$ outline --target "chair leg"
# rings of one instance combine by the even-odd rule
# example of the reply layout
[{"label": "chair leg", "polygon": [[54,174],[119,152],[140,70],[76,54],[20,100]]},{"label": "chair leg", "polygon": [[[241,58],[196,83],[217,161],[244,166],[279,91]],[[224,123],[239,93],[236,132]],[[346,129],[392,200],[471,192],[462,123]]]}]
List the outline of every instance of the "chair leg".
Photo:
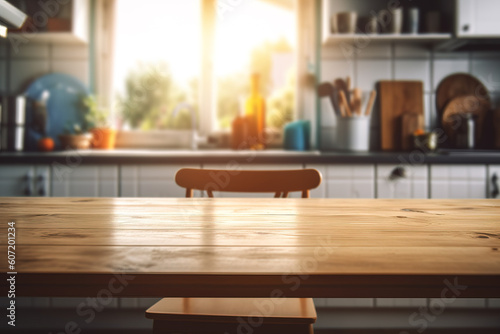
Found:
[{"label": "chair leg", "polygon": [[190,198],[193,197],[193,189],[188,189],[187,187],[186,192],[186,198]]},{"label": "chair leg", "polygon": [[310,196],[310,191],[309,189],[307,190],[302,191],[302,198],[309,198]]}]

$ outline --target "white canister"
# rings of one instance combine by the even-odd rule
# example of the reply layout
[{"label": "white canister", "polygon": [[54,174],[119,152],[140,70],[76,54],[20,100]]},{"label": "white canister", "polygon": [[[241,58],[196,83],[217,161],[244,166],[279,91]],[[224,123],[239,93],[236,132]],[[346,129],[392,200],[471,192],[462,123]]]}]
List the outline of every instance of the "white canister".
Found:
[{"label": "white canister", "polygon": [[351,117],[337,117],[337,137],[336,148],[345,151],[355,151],[360,152],[365,151],[369,151],[370,127],[370,117],[364,116],[355,116]]}]

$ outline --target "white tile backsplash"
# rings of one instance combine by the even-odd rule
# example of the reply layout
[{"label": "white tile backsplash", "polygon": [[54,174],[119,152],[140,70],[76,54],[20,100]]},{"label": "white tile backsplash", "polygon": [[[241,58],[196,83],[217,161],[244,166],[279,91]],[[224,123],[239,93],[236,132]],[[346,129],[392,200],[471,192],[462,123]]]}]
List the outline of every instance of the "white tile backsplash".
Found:
[{"label": "white tile backsplash", "polygon": [[52,49],[52,55],[54,59],[88,59],[89,55],[88,53],[89,51],[87,46],[81,45],[54,45]]},{"label": "white tile backsplash", "polygon": [[488,299],[488,307],[491,308],[500,308],[500,298],[492,298]]},{"label": "white tile backsplash", "polygon": [[68,60],[54,59],[51,66],[53,72],[58,72],[67,74],[71,75],[79,80],[83,83],[88,86],[89,82],[89,67],[88,69],[89,64],[87,60]]},{"label": "white tile backsplash", "polygon": [[421,59],[429,59],[431,54],[430,50],[426,46],[418,45],[412,45],[403,44],[399,45],[394,45],[394,54],[395,58]]},{"label": "white tile backsplash", "polygon": [[424,86],[424,92],[431,92],[430,77],[430,60],[395,60],[395,73],[394,78],[397,80],[413,80],[422,81]]},{"label": "white tile backsplash", "polygon": [[425,298],[376,298],[376,307],[384,308],[393,307],[425,307],[427,304],[427,299]]},{"label": "white tile backsplash", "polygon": [[[452,302],[444,304],[450,308],[486,308],[486,299],[482,298],[457,298]],[[430,298],[429,301],[429,308],[433,309],[433,307],[437,309],[443,305],[443,301],[440,299],[434,299]]]},{"label": "white tile backsplash", "polygon": [[28,43],[22,45],[17,48],[10,48],[10,52],[12,59],[48,59],[50,54],[50,46],[47,44],[32,44]]},{"label": "white tile backsplash", "polygon": [[356,78],[354,84],[358,87],[364,91],[375,89],[377,82],[381,80],[392,80],[392,75],[391,60],[381,60],[376,59],[372,60],[361,60],[357,61]]},{"label": "white tile backsplash", "polygon": [[[11,47],[4,40],[0,44],[0,94],[17,94],[23,91],[31,81],[45,74],[52,72],[59,72],[74,76],[85,84],[89,85],[89,73],[88,46],[76,45],[55,45],[31,43],[22,44],[17,48]],[[10,82],[7,81],[8,74],[10,74]]]},{"label": "white tile backsplash", "polygon": [[478,78],[486,87],[490,92],[495,91],[497,92],[500,91],[500,59],[472,59],[472,69],[471,74]]},{"label": "white tile backsplash", "polygon": [[38,60],[33,59],[27,60],[11,60],[10,67],[10,94],[16,94],[24,90],[30,82],[38,77],[49,72],[49,60]]},{"label": "white tile backsplash", "polygon": [[436,90],[441,80],[448,76],[448,75],[453,74],[458,72],[469,73],[469,59],[438,59],[434,61],[433,76],[433,89]]},{"label": "white tile backsplash", "polygon": [[321,54],[323,59],[339,59],[348,60],[352,61],[352,57],[348,55],[350,55],[352,46],[350,44],[346,45],[348,46],[339,44],[334,46],[328,47],[322,49],[322,54]]},{"label": "white tile backsplash", "polygon": [[374,306],[374,299],[372,298],[327,298],[326,301],[326,306],[329,307],[338,307],[342,308],[346,307],[349,308],[370,308]]},{"label": "white tile backsplash", "polygon": [[322,62],[321,73],[321,82],[332,82],[338,78],[344,78],[344,80],[347,76],[354,77],[354,63],[346,60],[333,60],[327,59]]},{"label": "white tile backsplash", "polygon": [[387,44],[375,44],[375,45],[370,43],[364,47],[358,47],[357,54],[357,58],[359,59],[370,58],[380,58],[387,59],[391,58],[391,46]]}]

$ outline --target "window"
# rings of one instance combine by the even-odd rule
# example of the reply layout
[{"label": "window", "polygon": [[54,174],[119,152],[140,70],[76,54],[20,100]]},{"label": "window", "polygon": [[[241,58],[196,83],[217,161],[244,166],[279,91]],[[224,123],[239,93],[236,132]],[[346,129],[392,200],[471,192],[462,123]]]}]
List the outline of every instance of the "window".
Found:
[{"label": "window", "polygon": [[144,130],[174,128],[190,128],[190,114],[186,112],[175,115],[171,114],[178,103],[197,100],[197,86],[199,78],[201,34],[200,17],[200,2],[191,0],[184,1],[132,0],[118,0],[116,4],[116,17],[113,86],[121,121],[130,127]]},{"label": "window", "polygon": [[[260,77],[260,87],[261,93],[267,100],[266,125],[273,127],[282,127],[283,123],[292,119],[294,112],[295,71],[294,60],[295,38],[295,19],[292,0],[288,5],[277,5],[269,1],[241,1],[229,11],[218,12],[215,34],[215,74],[217,86],[217,125],[221,128],[228,128],[236,115],[242,111],[242,102],[249,93],[249,81],[252,73],[258,73]],[[218,6],[224,8],[225,0],[218,0]]]},{"label": "window", "polygon": [[[121,125],[144,130],[180,128],[191,128],[191,115],[187,109],[173,114],[174,107],[183,101],[193,105],[201,122],[210,122],[209,130],[228,129],[233,119],[241,112],[243,102],[249,93],[249,82],[251,73],[258,72],[261,78],[261,91],[267,102],[267,126],[280,128],[284,123],[293,119],[295,100],[295,48],[296,32],[293,0],[242,0],[238,2],[221,0],[195,0],[173,1],[147,0],[118,0],[116,6],[113,75],[113,89],[116,100],[116,109]],[[213,6],[210,19],[206,20],[206,6]],[[213,63],[207,58],[206,50],[213,50]],[[211,119],[200,114],[208,111],[213,114]],[[206,64],[214,65],[208,71]],[[213,26],[207,29],[206,23]]]}]

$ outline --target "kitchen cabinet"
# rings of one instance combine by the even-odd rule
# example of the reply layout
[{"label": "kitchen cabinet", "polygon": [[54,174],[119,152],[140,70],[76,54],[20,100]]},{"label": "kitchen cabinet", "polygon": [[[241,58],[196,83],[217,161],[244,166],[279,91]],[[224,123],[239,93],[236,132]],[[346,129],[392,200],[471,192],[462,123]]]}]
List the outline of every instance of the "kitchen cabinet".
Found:
[{"label": "kitchen cabinet", "polygon": [[48,166],[40,165],[5,165],[0,167],[0,196],[50,196],[50,191],[49,185],[50,179],[50,170]]},{"label": "kitchen cabinet", "polygon": [[[29,42],[42,43],[69,44],[88,44],[89,36],[90,6],[90,0],[72,0],[68,1],[44,1],[36,2],[17,1],[12,3],[19,9],[25,10],[28,17],[32,17],[36,21],[26,23],[21,32],[9,32],[9,38],[14,45],[23,45]],[[63,25],[68,24],[67,28],[61,28],[61,24]],[[58,26],[51,28],[55,24]]]},{"label": "kitchen cabinet", "polygon": [[488,168],[488,178],[487,182],[488,190],[488,198],[500,198],[500,165],[490,165]]},{"label": "kitchen cabinet", "polygon": [[483,165],[430,165],[430,198],[438,198],[443,199],[448,198],[452,199],[465,198],[487,198],[487,166]]},{"label": "kitchen cabinet", "polygon": [[54,164],[52,167],[52,196],[59,197],[118,197],[118,184],[119,180],[118,175],[118,165],[86,165],[70,166]]},{"label": "kitchen cabinet", "polygon": [[500,2],[497,0],[458,0],[456,3],[456,22],[455,31],[457,37],[500,37],[500,21],[498,18],[498,14],[500,11]]},{"label": "kitchen cabinet", "polygon": [[[177,171],[181,168],[200,168],[200,165],[190,165],[182,164],[176,165],[171,164],[167,165],[125,165],[121,166],[120,186],[120,197],[185,197],[185,189],[176,185],[174,177]],[[195,192],[194,197],[200,197],[200,192]]]},{"label": "kitchen cabinet", "polygon": [[428,167],[425,165],[418,165],[414,166],[408,165],[400,165],[382,164],[377,166],[377,198],[428,198]]},{"label": "kitchen cabinet", "polygon": [[311,197],[318,198],[375,198],[375,166],[371,164],[361,165],[345,165],[341,164],[337,165],[316,165],[312,164],[305,167],[310,168],[315,168],[321,172],[323,179],[322,183],[318,188],[311,191]]},{"label": "kitchen cabinet", "polygon": [[[230,163],[226,164],[204,164],[203,169],[219,169],[228,170],[228,172],[222,172],[219,174],[214,174],[214,182],[223,188],[224,182],[231,177],[231,173],[237,173],[238,170],[271,170],[294,169],[303,169],[303,164],[291,164],[279,165],[273,164],[269,165],[265,164],[243,164]],[[238,198],[273,197],[273,194],[267,193],[239,193],[219,192],[215,192],[213,197],[230,198]],[[287,197],[294,198],[301,198],[301,192],[293,192]],[[205,192],[204,196],[206,196]]]}]

